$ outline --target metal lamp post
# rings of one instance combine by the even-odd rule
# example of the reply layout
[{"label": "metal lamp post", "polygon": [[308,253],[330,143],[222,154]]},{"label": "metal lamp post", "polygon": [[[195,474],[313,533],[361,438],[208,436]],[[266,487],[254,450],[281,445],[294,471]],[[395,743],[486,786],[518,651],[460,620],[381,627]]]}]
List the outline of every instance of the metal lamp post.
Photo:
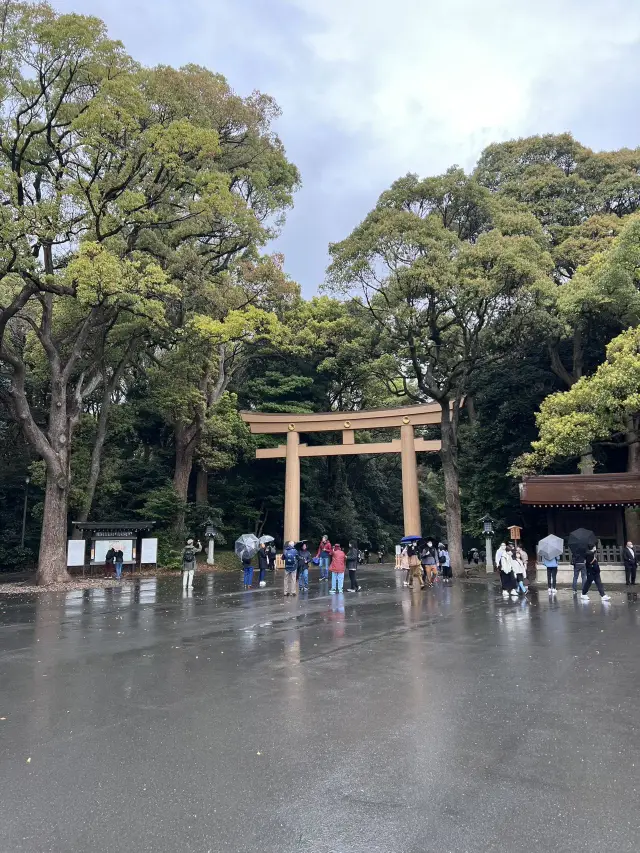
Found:
[{"label": "metal lamp post", "polygon": [[483,531],[485,535],[486,568],[487,573],[493,573],[493,568],[492,539],[491,538],[494,532],[493,527],[493,520],[489,515],[485,515],[481,520],[483,524]]},{"label": "metal lamp post", "polygon": [[208,565],[215,565],[215,539],[217,532],[212,522],[209,518],[205,532],[205,537],[208,543],[207,562]]},{"label": "metal lamp post", "polygon": [[25,479],[25,491],[24,495],[23,516],[22,523],[21,544],[21,548],[24,549],[25,536],[26,526],[27,508],[28,502],[28,486],[30,482],[30,478],[28,475]]}]

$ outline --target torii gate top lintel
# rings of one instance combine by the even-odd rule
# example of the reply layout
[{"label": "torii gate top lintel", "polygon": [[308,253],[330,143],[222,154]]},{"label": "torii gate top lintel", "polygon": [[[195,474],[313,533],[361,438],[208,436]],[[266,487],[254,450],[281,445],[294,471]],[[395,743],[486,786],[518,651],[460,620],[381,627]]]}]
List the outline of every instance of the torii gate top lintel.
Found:
[{"label": "torii gate top lintel", "polygon": [[[286,458],[285,491],[285,540],[299,541],[300,531],[300,457],[313,456],[401,453],[405,535],[420,535],[421,529],[416,454],[421,451],[436,452],[441,449],[440,441],[415,438],[414,426],[441,424],[441,407],[438,402],[418,405],[351,412],[305,413],[284,413],[240,412],[241,416],[253,434],[287,434],[287,444],[274,448],[258,448],[256,458]],[[372,443],[355,443],[354,431],[381,428],[400,428],[400,440]],[[299,433],[342,432],[342,444],[311,446],[300,444]]]},{"label": "torii gate top lintel", "polygon": [[416,405],[382,409],[345,412],[338,411],[323,413],[269,413],[245,411],[241,412],[242,419],[249,425],[253,434],[274,434],[294,431],[303,433],[350,430],[365,430],[375,428],[397,428],[406,425],[418,426],[439,424],[441,420],[441,408],[439,403],[429,403]]}]

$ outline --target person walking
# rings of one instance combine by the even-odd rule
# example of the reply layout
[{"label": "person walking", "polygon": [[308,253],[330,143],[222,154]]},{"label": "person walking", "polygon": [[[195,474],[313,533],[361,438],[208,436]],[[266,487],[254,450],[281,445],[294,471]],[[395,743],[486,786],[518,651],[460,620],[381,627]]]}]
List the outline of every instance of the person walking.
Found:
[{"label": "person walking", "polygon": [[327,579],[329,575],[329,567],[331,560],[333,549],[327,535],[324,534],[320,543],[316,557],[319,558],[320,574],[319,580],[321,581]]},{"label": "person walking", "polygon": [[425,584],[423,580],[421,565],[418,555],[417,545],[413,542],[408,545],[409,569],[409,588],[414,588],[414,582],[417,578],[419,580],[421,589],[425,589]]},{"label": "person walking", "polygon": [[298,583],[300,592],[308,592],[309,586],[309,564],[311,559],[311,555],[307,547],[306,543],[302,543],[301,547],[298,551]]},{"label": "person walking", "polygon": [[183,591],[193,588],[193,580],[196,567],[196,554],[203,550],[199,539],[195,545],[194,540],[189,538],[183,551],[182,558],[182,581]]},{"label": "person walking", "polygon": [[283,554],[284,560],[284,596],[295,596],[297,593],[296,575],[298,566],[298,559],[299,555],[293,541],[288,542]]},{"label": "person walking", "polygon": [[349,573],[350,585],[349,592],[356,592],[362,590],[357,581],[357,573],[359,558],[359,553],[357,544],[350,542],[349,545],[349,550],[346,556],[346,565]]},{"label": "person walking", "polygon": [[577,584],[579,574],[581,577],[581,587],[586,583],[586,558],[584,553],[580,552],[576,552],[574,555],[572,552],[573,576],[572,586],[574,594],[577,594],[578,589]]},{"label": "person walking", "polygon": [[502,557],[506,549],[506,543],[502,542],[496,552],[495,559],[495,565],[497,570],[500,570],[501,563]]},{"label": "person walking", "polygon": [[543,559],[543,563],[547,570],[548,593],[551,597],[557,594],[557,583],[558,561],[556,557],[549,559]]},{"label": "person walking", "polygon": [[439,543],[438,550],[438,557],[442,572],[443,581],[448,583],[452,582],[452,576],[450,558],[447,543]]},{"label": "person walking", "polygon": [[589,601],[588,592],[591,586],[594,581],[601,597],[601,601],[606,602],[610,601],[610,597],[606,594],[601,580],[600,567],[597,559],[596,550],[595,546],[586,553],[586,580],[582,588],[582,601]]},{"label": "person walking", "polygon": [[410,569],[408,552],[408,548],[405,544],[402,548],[400,556],[400,569],[403,573],[403,586],[408,587],[409,585],[409,575]]},{"label": "person walking", "polygon": [[379,549],[378,554],[378,563],[381,564],[383,563],[384,557],[384,551],[383,549]]},{"label": "person walking", "polygon": [[623,556],[626,581],[626,585],[636,585],[636,577],[638,562],[633,542],[628,541],[624,550]]},{"label": "person walking", "polygon": [[330,568],[331,572],[331,586],[330,593],[333,594],[343,592],[344,577],[346,560],[346,555],[337,542],[333,549],[332,559]]},{"label": "person walking", "polygon": [[268,549],[268,566],[271,571],[275,571],[276,563],[277,552],[274,544],[272,543]]},{"label": "person walking", "polygon": [[428,540],[426,544],[420,551],[420,560],[422,567],[422,580],[432,587],[433,581],[437,576],[437,572],[438,558],[432,540]]},{"label": "person walking", "polygon": [[365,564],[369,565],[370,553],[369,548],[365,548],[364,551],[364,560]]},{"label": "person walking", "polygon": [[259,587],[263,588],[266,586],[266,582],[265,578],[266,572],[269,567],[269,556],[266,544],[261,542],[258,554],[259,582]]}]

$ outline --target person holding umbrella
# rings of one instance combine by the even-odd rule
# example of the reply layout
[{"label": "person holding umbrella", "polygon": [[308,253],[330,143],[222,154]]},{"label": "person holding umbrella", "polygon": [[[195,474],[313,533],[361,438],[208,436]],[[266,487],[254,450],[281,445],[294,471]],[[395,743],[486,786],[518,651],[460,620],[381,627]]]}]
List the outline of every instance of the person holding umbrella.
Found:
[{"label": "person holding umbrella", "polygon": [[260,549],[260,540],[253,534],[242,534],[235,543],[234,550],[236,554],[242,562],[244,578],[244,589],[247,590],[252,588],[253,570],[252,559]]},{"label": "person holding umbrella", "polygon": [[601,580],[600,569],[596,553],[596,547],[595,545],[586,553],[586,561],[587,577],[582,589],[582,600],[586,602],[589,601],[588,592],[593,581],[596,585],[601,597],[601,602],[606,602],[610,601],[610,597],[606,594]]},{"label": "person holding umbrella", "polygon": [[539,558],[543,563],[547,570],[548,594],[552,596],[557,594],[557,583],[558,557],[563,553],[564,543],[560,537],[554,535],[550,535],[539,541],[537,550]]},{"label": "person holding umbrella", "polygon": [[269,567],[269,556],[267,550],[267,542],[260,540],[260,548],[258,552],[259,583],[260,588],[266,587],[266,582],[265,578],[266,572]]},{"label": "person holding umbrella", "polygon": [[587,578],[586,563],[586,556],[587,550],[593,548],[597,542],[597,538],[592,531],[582,528],[578,528],[570,533],[568,539],[568,544],[572,554],[573,574],[573,581],[572,585],[574,594],[577,594],[578,589],[577,584],[579,574],[581,576],[582,586],[584,586]]}]

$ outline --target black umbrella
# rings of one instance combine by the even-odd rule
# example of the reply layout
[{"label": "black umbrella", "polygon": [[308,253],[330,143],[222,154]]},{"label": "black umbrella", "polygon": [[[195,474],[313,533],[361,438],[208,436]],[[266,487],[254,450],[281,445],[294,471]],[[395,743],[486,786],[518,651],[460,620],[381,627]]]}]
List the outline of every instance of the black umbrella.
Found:
[{"label": "black umbrella", "polygon": [[597,542],[597,537],[593,531],[582,528],[578,528],[570,533],[568,537],[568,543],[569,547],[573,553],[585,553],[587,549],[593,547]]}]

